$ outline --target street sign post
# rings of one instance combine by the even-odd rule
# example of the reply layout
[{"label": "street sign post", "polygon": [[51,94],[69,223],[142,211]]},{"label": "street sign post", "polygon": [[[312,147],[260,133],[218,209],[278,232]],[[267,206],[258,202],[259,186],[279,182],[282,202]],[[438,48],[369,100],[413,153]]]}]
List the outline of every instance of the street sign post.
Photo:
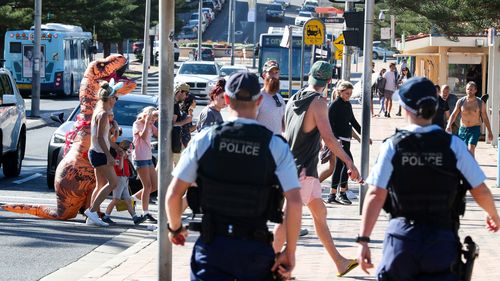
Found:
[{"label": "street sign post", "polygon": [[303,32],[304,44],[307,45],[321,45],[324,43],[325,37],[325,27],[323,22],[318,18],[312,18],[305,22],[303,28]]},{"label": "street sign post", "polygon": [[344,38],[343,34],[340,34],[335,40],[333,43],[335,47],[335,59],[338,60],[342,60],[344,47]]}]

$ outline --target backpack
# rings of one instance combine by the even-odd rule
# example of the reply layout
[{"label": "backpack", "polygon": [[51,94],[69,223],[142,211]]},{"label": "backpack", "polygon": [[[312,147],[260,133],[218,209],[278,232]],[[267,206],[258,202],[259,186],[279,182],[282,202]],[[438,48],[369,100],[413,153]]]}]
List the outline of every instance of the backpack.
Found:
[{"label": "backpack", "polygon": [[386,82],[386,79],[384,77],[380,76],[377,79],[376,85],[376,89],[380,97],[383,96]]}]

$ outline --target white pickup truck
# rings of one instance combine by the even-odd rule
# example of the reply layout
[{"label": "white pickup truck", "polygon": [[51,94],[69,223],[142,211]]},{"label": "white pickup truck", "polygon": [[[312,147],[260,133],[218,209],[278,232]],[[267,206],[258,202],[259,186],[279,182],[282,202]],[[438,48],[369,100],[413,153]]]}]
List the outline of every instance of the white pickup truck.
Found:
[{"label": "white pickup truck", "polygon": [[22,162],[24,158],[26,138],[26,122],[25,103],[18,90],[10,72],[6,69],[0,67],[0,150],[0,162],[3,167],[3,172],[5,177],[14,177],[19,175],[21,170]]}]

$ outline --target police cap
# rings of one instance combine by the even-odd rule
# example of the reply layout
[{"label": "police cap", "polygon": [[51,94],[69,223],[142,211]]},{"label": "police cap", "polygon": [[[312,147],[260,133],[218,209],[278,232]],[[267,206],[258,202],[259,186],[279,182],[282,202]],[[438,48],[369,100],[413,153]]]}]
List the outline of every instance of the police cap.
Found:
[{"label": "police cap", "polygon": [[225,86],[225,91],[227,95],[231,98],[243,101],[255,101],[260,95],[260,86],[258,77],[254,74],[249,72],[237,72],[229,77],[228,81]]},{"label": "police cap", "polygon": [[424,77],[414,77],[409,79],[399,88],[398,92],[400,99],[400,104],[407,110],[414,114],[418,114],[424,104],[433,104],[437,109],[438,103],[435,85],[428,79]]}]

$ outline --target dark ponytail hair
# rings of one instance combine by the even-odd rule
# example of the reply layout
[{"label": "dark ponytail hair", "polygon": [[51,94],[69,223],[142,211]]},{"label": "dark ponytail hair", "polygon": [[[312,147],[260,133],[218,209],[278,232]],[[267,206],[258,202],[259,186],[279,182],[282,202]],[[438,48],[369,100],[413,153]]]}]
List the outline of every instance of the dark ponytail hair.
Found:
[{"label": "dark ponytail hair", "polygon": [[217,96],[225,91],[226,80],[223,78],[222,78],[218,80],[216,84],[210,91],[208,95],[211,101],[214,101]]},{"label": "dark ponytail hair", "polygon": [[429,119],[433,118],[436,113],[437,109],[437,101],[433,99],[425,99],[419,103],[417,113],[416,112],[417,117],[420,117],[424,119]]}]

